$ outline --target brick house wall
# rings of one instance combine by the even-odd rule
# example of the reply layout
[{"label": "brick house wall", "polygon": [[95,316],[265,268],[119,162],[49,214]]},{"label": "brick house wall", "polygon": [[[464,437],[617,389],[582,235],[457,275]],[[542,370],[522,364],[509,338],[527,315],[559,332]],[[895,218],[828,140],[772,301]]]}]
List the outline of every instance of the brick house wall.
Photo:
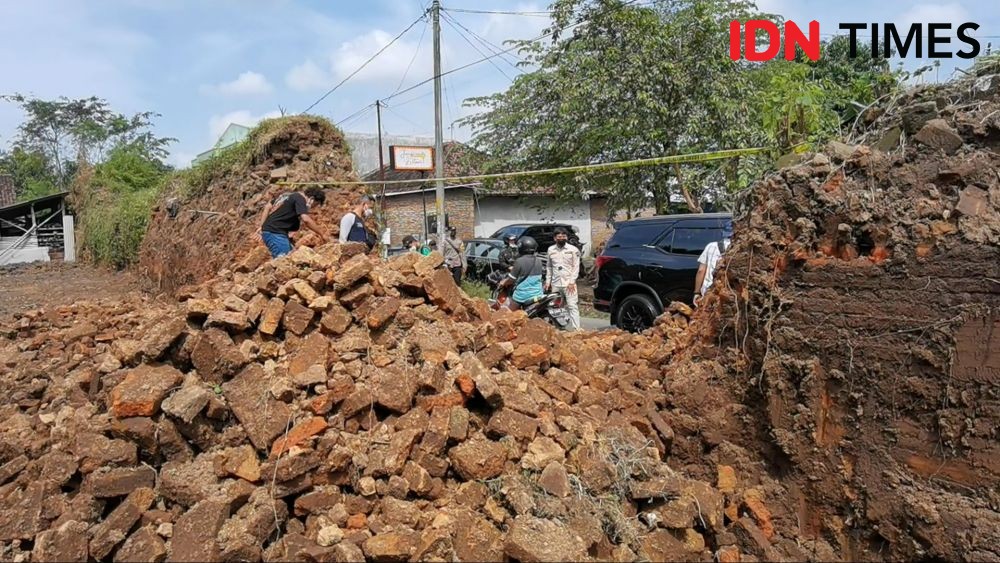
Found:
[{"label": "brick house wall", "polygon": [[13,177],[9,175],[0,175],[0,207],[12,205],[15,203],[15,189]]},{"label": "brick house wall", "polygon": [[[397,195],[386,194],[385,204],[386,222],[391,231],[391,245],[398,246],[406,235],[413,235],[419,238],[423,236],[424,207],[422,202],[426,201],[428,216],[433,216],[435,208],[435,194],[433,189],[427,189],[425,194],[417,193]],[[457,236],[463,240],[474,238],[475,218],[475,201],[472,188],[455,188],[446,190],[445,205],[449,224],[457,229]]]}]

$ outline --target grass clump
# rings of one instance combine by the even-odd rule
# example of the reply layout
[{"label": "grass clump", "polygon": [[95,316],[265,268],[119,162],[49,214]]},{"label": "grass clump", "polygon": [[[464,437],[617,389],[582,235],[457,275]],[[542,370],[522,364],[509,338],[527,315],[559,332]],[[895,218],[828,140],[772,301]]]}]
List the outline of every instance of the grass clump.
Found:
[{"label": "grass clump", "polygon": [[470,280],[467,279],[462,281],[461,288],[468,296],[485,300],[489,300],[492,295],[492,291],[488,285],[480,281]]}]

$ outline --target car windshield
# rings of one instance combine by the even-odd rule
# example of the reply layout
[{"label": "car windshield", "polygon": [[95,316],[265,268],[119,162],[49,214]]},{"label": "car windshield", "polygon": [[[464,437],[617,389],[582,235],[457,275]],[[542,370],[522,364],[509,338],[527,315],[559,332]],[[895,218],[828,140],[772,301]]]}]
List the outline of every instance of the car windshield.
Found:
[{"label": "car windshield", "polygon": [[502,228],[493,234],[491,238],[499,239],[503,239],[507,236],[513,236],[520,237],[524,233],[527,228],[526,226],[519,226],[515,225]]}]

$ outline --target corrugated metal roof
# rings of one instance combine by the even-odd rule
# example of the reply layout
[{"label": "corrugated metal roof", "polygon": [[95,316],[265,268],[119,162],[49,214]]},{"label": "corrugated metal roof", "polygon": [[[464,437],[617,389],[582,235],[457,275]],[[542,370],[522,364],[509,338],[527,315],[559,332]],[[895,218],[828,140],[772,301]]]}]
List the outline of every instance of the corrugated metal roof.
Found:
[{"label": "corrugated metal roof", "polygon": [[7,215],[17,215],[24,211],[30,211],[31,206],[58,200],[63,199],[69,192],[64,191],[32,200],[17,203],[4,207],[0,207],[0,214]]}]

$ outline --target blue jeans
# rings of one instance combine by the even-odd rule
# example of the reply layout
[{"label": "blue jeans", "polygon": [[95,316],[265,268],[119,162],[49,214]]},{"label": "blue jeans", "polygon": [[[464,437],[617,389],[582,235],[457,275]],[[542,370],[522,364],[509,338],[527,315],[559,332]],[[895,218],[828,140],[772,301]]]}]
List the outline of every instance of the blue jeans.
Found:
[{"label": "blue jeans", "polygon": [[273,258],[276,258],[291,253],[293,249],[292,243],[287,235],[268,232],[262,232],[262,238]]}]

